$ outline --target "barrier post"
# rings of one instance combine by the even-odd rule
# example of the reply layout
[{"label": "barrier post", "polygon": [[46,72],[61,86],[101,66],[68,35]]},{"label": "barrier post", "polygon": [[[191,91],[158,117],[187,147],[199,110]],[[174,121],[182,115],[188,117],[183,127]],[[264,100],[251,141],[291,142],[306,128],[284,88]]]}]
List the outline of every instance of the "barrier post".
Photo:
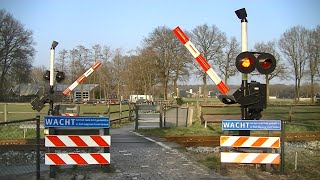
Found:
[{"label": "barrier post", "polygon": [[285,120],[281,120],[281,141],[280,139],[281,149],[280,158],[281,162],[280,169],[280,173],[284,174],[282,173],[284,173],[285,165],[285,156],[284,152],[285,148],[284,149],[285,143],[284,144],[285,140]]},{"label": "barrier post", "polygon": [[[102,135],[110,135],[110,133],[109,128],[104,128],[99,130],[100,134],[100,135],[104,136]],[[111,169],[109,164],[105,165],[101,165],[102,171],[106,173],[108,173],[112,170]],[[103,153],[110,153],[110,148],[108,147],[103,147],[102,150]]]},{"label": "barrier post", "polygon": [[38,114],[36,117],[36,167],[37,165],[36,170],[36,179],[39,180],[40,180],[40,117]]}]

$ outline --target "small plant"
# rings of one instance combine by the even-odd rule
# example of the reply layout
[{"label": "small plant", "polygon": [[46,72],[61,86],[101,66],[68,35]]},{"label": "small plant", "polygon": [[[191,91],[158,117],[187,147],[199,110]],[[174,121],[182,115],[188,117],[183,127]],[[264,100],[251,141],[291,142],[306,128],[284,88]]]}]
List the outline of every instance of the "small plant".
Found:
[{"label": "small plant", "polygon": [[180,106],[184,104],[184,102],[182,98],[181,97],[177,97],[176,100],[177,104]]}]

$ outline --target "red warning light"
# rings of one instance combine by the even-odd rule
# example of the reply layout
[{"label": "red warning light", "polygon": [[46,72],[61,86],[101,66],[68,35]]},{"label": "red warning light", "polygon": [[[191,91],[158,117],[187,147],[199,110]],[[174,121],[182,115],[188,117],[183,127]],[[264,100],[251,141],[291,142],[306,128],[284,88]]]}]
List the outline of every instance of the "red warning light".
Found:
[{"label": "red warning light", "polygon": [[262,62],[260,62],[261,66],[265,69],[271,68],[270,67],[272,63],[271,59],[267,59]]},{"label": "red warning light", "polygon": [[256,66],[257,71],[261,73],[262,74],[269,74],[273,72],[275,70],[276,66],[276,60],[274,56],[268,53],[261,53],[257,58],[258,63],[257,64],[257,68]]}]

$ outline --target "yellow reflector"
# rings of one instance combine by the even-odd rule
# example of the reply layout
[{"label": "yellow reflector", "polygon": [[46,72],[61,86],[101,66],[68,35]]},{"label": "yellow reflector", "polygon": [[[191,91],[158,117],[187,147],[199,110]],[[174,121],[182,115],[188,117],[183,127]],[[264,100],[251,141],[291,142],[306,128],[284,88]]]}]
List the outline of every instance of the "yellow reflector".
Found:
[{"label": "yellow reflector", "polygon": [[249,67],[251,63],[250,64],[250,59],[249,58],[245,58],[243,59],[242,60],[241,65],[246,68]]}]

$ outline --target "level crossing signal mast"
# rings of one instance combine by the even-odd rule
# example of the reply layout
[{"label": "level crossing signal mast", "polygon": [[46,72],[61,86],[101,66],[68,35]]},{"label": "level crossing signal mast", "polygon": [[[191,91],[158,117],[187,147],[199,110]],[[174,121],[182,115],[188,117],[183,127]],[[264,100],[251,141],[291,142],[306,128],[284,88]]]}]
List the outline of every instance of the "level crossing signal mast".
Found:
[{"label": "level crossing signal mast", "polygon": [[[219,95],[218,97],[223,103],[228,104],[233,104],[237,103],[241,105],[242,108],[248,108],[248,119],[259,119],[262,117],[261,113],[267,106],[267,97],[266,93],[267,89],[266,84],[262,84],[258,82],[252,81],[246,87],[242,86],[231,94],[223,95]],[[239,72],[244,74],[248,74],[256,70],[260,73],[266,75],[271,73],[275,70],[276,66],[276,60],[274,56],[268,53],[254,52],[250,52],[246,51],[248,52],[243,52],[239,54],[236,58],[235,64]],[[244,96],[244,88],[246,88],[247,93]]]}]

